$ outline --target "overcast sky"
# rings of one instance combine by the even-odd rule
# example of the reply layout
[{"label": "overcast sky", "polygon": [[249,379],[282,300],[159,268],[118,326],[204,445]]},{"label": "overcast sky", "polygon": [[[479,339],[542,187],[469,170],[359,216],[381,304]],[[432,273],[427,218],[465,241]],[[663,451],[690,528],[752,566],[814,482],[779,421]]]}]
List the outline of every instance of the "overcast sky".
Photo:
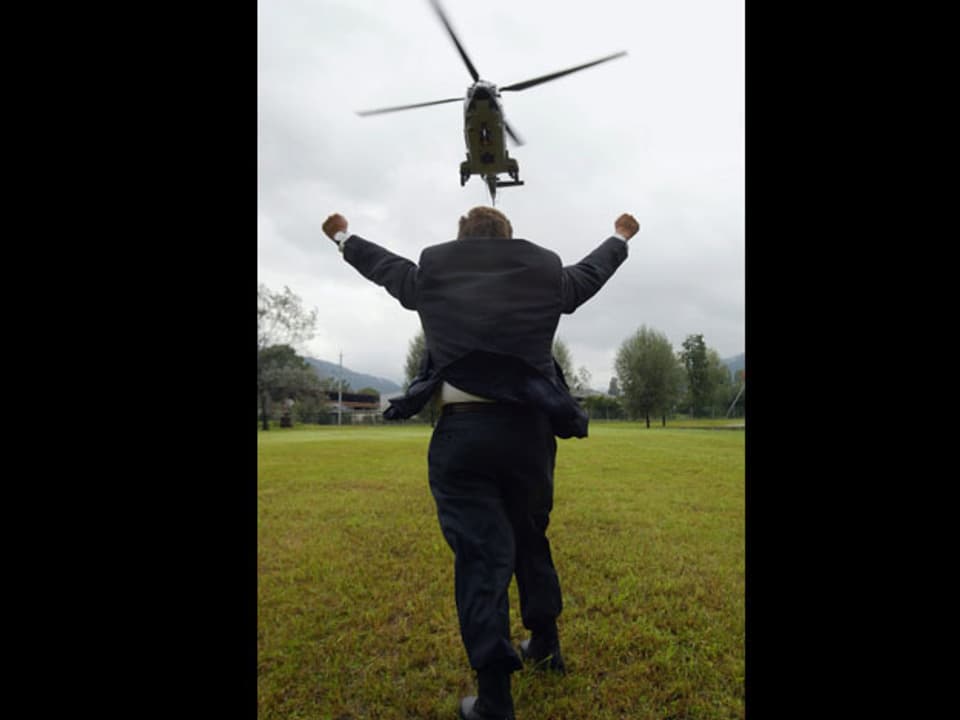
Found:
[{"label": "overcast sky", "polygon": [[[589,3],[558,0],[442,0],[450,21],[482,79],[504,86],[626,50],[628,56],[522,91],[502,95],[506,117],[526,144],[508,150],[518,161],[525,186],[499,189],[496,204],[511,220],[515,235],[554,250],[569,265],[579,260],[613,232],[613,221],[623,211],[636,215],[642,229],[630,242],[629,257],[598,295],[559,322],[558,335],[569,347],[575,368],[587,367],[594,388],[606,391],[619,345],[643,325],[665,334],[677,351],[688,334],[699,334],[723,359],[744,352],[744,0],[593,0]],[[402,382],[408,343],[420,330],[419,318],[347,265],[320,228],[333,211],[345,215],[353,232],[415,261],[424,247],[455,238],[458,218],[473,206],[491,204],[485,185],[477,175],[461,188],[458,164],[465,159],[461,102],[359,118],[354,111],[463,96],[472,78],[427,0],[260,0],[258,11],[258,280],[274,291],[287,286],[318,312],[317,334],[301,350],[309,356],[336,362],[341,351],[348,368]]]}]

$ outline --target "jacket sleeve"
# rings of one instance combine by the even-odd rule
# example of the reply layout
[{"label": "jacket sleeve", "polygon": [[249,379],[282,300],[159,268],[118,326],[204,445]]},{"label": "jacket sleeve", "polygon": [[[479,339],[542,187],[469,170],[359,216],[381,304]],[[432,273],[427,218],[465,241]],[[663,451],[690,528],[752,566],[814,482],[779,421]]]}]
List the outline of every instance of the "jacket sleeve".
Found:
[{"label": "jacket sleeve", "polygon": [[572,313],[581,305],[591,298],[609,279],[627,256],[627,243],[619,238],[611,236],[592,252],[575,265],[567,266],[562,269],[561,282],[561,308],[563,313]]},{"label": "jacket sleeve", "polygon": [[415,263],[359,236],[351,235],[344,245],[343,253],[344,259],[368,279],[384,288],[406,308],[412,310],[417,310],[417,280],[418,267]]}]

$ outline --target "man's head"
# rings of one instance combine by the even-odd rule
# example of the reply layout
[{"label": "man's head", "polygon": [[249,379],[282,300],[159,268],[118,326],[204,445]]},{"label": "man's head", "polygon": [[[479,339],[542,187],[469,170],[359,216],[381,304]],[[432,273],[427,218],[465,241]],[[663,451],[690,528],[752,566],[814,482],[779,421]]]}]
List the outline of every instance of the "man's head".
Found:
[{"label": "man's head", "polygon": [[512,225],[504,214],[491,207],[478,206],[471,209],[466,216],[461,216],[459,223],[458,239],[469,237],[500,238],[512,238]]}]

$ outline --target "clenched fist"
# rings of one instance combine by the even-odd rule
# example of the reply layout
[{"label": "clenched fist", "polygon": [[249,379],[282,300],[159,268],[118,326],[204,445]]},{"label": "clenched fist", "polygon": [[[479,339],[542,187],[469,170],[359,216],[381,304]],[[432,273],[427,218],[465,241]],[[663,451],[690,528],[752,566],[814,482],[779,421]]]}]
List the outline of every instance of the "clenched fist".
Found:
[{"label": "clenched fist", "polygon": [[631,214],[624,213],[615,220],[615,232],[628,240],[639,231],[639,223]]},{"label": "clenched fist", "polygon": [[331,240],[335,242],[334,237],[338,232],[347,230],[348,224],[346,218],[339,214],[331,214],[325,221],[322,226],[323,231]]}]

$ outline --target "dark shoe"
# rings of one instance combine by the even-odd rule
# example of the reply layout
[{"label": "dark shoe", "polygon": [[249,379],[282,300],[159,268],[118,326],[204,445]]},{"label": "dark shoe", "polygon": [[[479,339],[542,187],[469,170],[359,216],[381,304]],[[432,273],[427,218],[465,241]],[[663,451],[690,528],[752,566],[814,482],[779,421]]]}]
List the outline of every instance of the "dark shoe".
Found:
[{"label": "dark shoe", "polygon": [[486,711],[477,696],[467,696],[461,700],[459,715],[460,720],[515,720],[513,713],[507,715],[497,714],[491,714]]},{"label": "dark shoe", "polygon": [[477,670],[478,696],[468,696],[461,701],[460,710],[460,720],[514,720],[513,703],[511,689],[510,671],[505,669],[503,664],[493,664]]},{"label": "dark shoe", "polygon": [[522,641],[520,645],[520,653],[523,660],[534,662],[536,669],[546,669],[562,673],[566,672],[565,666],[559,646],[558,639],[551,643],[545,643],[537,642],[537,636],[530,639]]}]

